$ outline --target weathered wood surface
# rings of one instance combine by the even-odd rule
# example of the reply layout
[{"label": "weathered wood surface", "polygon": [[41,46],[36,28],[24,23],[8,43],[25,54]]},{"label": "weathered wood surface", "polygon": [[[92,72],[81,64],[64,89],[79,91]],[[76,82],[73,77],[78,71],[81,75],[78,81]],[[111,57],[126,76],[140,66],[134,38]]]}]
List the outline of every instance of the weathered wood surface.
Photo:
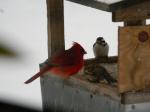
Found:
[{"label": "weathered wood surface", "polygon": [[[46,73],[44,77],[43,85],[47,85],[45,91],[44,90],[45,99],[44,99],[46,104],[44,112],[102,112],[133,112],[138,112],[136,111],[143,112],[148,112],[149,105],[148,100],[149,102],[150,94],[148,93],[143,92],[139,93],[126,93],[124,97],[119,95],[116,90],[110,86],[105,85],[101,84],[94,84],[90,83],[86,80],[83,79],[79,76],[71,77],[71,78],[67,80],[63,80],[59,77],[48,73]],[[137,109],[136,105],[139,106],[143,105],[146,108],[142,108],[138,107]],[[144,103],[148,102],[147,106],[143,104]],[[124,102],[120,102],[120,100],[124,100]],[[135,106],[135,108],[132,108],[132,106]],[[127,111],[131,109],[133,110],[131,111]],[[114,96],[116,96],[118,97],[114,97]],[[109,94],[111,93],[112,95]]]},{"label": "weathered wood surface", "polygon": [[124,22],[124,26],[139,26],[146,25],[146,20],[132,20],[130,21],[126,21]]},{"label": "weathered wood surface", "polygon": [[124,93],[122,96],[121,100],[122,102],[120,103],[125,104],[131,104],[144,103],[150,102],[150,91],[141,91],[137,92],[132,92]]},{"label": "weathered wood surface", "polygon": [[116,56],[113,56],[109,57],[102,57],[96,58],[86,59],[85,61],[85,65],[87,65],[92,63],[92,64],[105,63],[117,63],[118,61],[118,57]]},{"label": "weathered wood surface", "polygon": [[110,99],[118,102],[122,104],[130,104],[145,103],[150,102],[150,90],[145,90],[133,92],[128,92],[121,94],[119,92],[117,87],[105,84],[99,83],[90,83],[90,82],[86,80],[85,75],[86,74],[82,75],[81,74],[79,75],[71,77],[69,80],[64,81],[64,84],[74,88],[78,88],[79,90],[83,90],[87,91],[93,95],[101,96],[106,97]]},{"label": "weathered wood surface", "polygon": [[118,92],[117,87],[108,85],[107,84],[97,83],[91,83],[82,76],[78,75],[80,76],[76,76],[72,77],[68,80],[67,79],[65,84],[70,86],[72,87],[76,87],[82,90],[85,90],[91,93],[92,94],[103,95],[101,96],[107,97],[109,98],[120,102],[121,98],[120,100],[120,96]]},{"label": "weathered wood surface", "polygon": [[110,12],[114,12],[118,10],[130,7],[135,5],[140,4],[146,1],[150,1],[148,0],[124,0],[117,2],[113,4],[110,4],[109,8]]},{"label": "weathered wood surface", "polygon": [[47,25],[48,29],[48,55],[49,57],[57,51],[62,50],[66,49],[65,48],[64,35],[64,13],[63,0],[46,0],[47,2],[47,15],[48,27]]},{"label": "weathered wood surface", "polygon": [[[64,40],[64,11],[63,0],[46,0],[47,4],[47,14],[48,30],[48,57],[52,57],[50,56],[54,54],[54,53],[65,49]],[[47,90],[50,90],[52,89],[47,87],[49,87],[49,83],[48,83],[46,78],[41,78],[41,84],[42,100],[43,108],[43,112],[51,112],[49,111],[50,107],[47,106],[47,103],[50,102],[46,100],[48,96],[46,95],[50,93],[47,93]],[[48,91],[50,92],[52,91]]]},{"label": "weathered wood surface", "polygon": [[[148,89],[150,84],[150,57],[150,41],[149,37],[150,33],[150,26],[134,26],[130,27],[120,27],[119,30],[119,85],[118,83],[119,91],[122,92],[131,91],[133,90]],[[148,40],[145,40],[147,38],[144,33],[144,35],[141,38],[143,38],[140,42],[140,32],[144,32],[143,31],[147,32]],[[142,42],[144,38],[145,41],[143,42]]]},{"label": "weathered wood surface", "polygon": [[[44,79],[43,85],[46,85],[44,91],[45,99],[44,99],[46,104],[44,112],[102,112],[124,112],[123,109],[124,109],[122,104],[120,104],[120,98],[118,94],[117,96],[115,89],[105,85],[106,86],[102,85],[89,83],[89,82],[78,77],[71,77],[71,78],[66,80],[62,80],[61,78],[51,74],[47,73],[48,74],[43,77]],[[115,94],[110,95],[110,92]]]},{"label": "weathered wood surface", "polygon": [[142,3],[130,6],[129,7],[114,11],[113,14],[112,19],[114,22],[125,21],[129,21],[133,20],[131,21],[141,20],[145,20],[150,18],[150,6],[149,8],[150,4],[150,1],[148,0],[149,1],[142,2]]},{"label": "weathered wood surface", "polygon": [[150,105],[149,107],[150,103],[148,102],[144,103],[140,103],[134,104],[128,104],[124,106],[125,108],[125,112],[149,112],[150,110]]}]

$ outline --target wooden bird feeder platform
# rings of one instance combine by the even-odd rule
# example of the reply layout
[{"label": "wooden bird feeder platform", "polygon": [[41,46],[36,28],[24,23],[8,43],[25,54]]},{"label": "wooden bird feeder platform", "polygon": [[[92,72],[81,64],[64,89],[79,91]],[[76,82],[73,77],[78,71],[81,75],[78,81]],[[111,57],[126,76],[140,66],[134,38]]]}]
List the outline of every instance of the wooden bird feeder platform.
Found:
[{"label": "wooden bird feeder platform", "polygon": [[[89,65],[99,65],[104,66],[111,75],[118,80],[118,84],[113,86],[103,83],[92,83],[88,81],[83,71],[82,72],[66,80],[64,80],[57,76],[52,74],[48,74],[41,78],[41,86],[43,106],[43,111],[46,112],[149,112],[150,108],[150,87],[149,89],[150,81],[150,26],[146,24],[146,19],[150,19],[150,1],[148,0],[98,0],[67,0],[73,2],[112,13],[112,22],[124,22],[124,26],[118,28],[118,56],[112,57],[103,58],[95,59],[89,59],[85,60],[85,68]],[[48,51],[49,57],[54,53],[65,48],[64,41],[64,23],[63,0],[47,0],[48,31]]]}]

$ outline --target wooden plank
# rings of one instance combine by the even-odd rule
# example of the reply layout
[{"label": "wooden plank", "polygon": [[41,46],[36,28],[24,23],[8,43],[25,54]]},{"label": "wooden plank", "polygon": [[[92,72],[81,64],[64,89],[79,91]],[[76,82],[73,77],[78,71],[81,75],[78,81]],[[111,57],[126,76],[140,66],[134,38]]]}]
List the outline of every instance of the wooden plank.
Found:
[{"label": "wooden plank", "polygon": [[147,103],[141,103],[131,104],[127,104],[125,105],[125,109],[126,111],[124,112],[149,112],[150,108],[149,104],[150,106],[150,102],[145,102]]},{"label": "wooden plank", "polygon": [[91,63],[95,64],[98,63],[109,63],[109,64],[113,63],[117,63],[118,61],[118,57],[116,56],[112,56],[110,57],[104,57],[96,58],[86,59],[85,61],[85,65],[87,65]]},{"label": "wooden plank", "polygon": [[117,10],[113,12],[112,21],[116,22],[123,21],[129,21],[134,20],[132,21],[138,20],[142,20],[149,19],[150,17],[150,6],[149,8],[150,4],[150,1],[148,0],[149,1],[142,2],[142,3],[130,6],[129,7],[118,10]]},{"label": "wooden plank", "polygon": [[[149,53],[150,45],[150,41],[149,37],[150,33],[150,26],[130,26],[128,27],[120,27],[119,30],[119,82],[118,87],[119,85],[119,91],[122,92],[130,91],[134,90],[147,89],[148,85],[149,87],[150,79],[149,75],[150,71],[150,51]],[[145,33],[142,32],[146,32],[146,36]]]},{"label": "wooden plank", "polygon": [[109,11],[112,12],[122,9],[127,8],[131,6],[132,6],[143,3],[143,2],[148,1],[150,0],[123,0],[118,2],[117,2],[109,5]]},{"label": "wooden plank", "polygon": [[79,90],[83,90],[87,91],[93,95],[98,95],[98,96],[102,95],[103,97],[107,97],[122,104],[132,104],[143,103],[150,102],[150,93],[149,89],[148,91],[144,90],[146,91],[130,92],[125,93],[122,95],[118,93],[118,89],[115,87],[108,85],[100,83],[96,84],[88,82],[85,78],[84,75],[78,75],[73,77],[72,77],[68,80],[66,80],[66,82],[64,84],[74,88],[78,88]]},{"label": "wooden plank", "polygon": [[[48,57],[51,57],[51,55],[58,51],[63,50],[65,49],[64,40],[64,11],[63,0],[46,0],[47,4],[47,14],[48,28],[47,26],[48,30]],[[48,105],[49,101],[47,100],[48,96],[49,95],[46,95],[51,93],[51,88],[47,88],[49,87],[49,83],[48,82],[47,77],[43,76],[45,77],[40,78],[41,80],[41,84],[42,100],[43,108],[43,112],[50,112],[51,110],[50,106]]]},{"label": "wooden plank", "polygon": [[140,91],[138,92],[128,92],[123,94],[122,99],[122,104],[132,104],[143,103],[150,102],[150,91]]},{"label": "wooden plank", "polygon": [[[74,77],[74,76],[69,79],[65,80],[60,79],[58,76],[47,73],[45,77],[47,77],[45,79],[48,85],[47,88],[47,93],[45,90],[45,96],[47,97],[46,102],[46,107],[50,107],[45,109],[48,110],[43,112],[102,112],[124,112],[124,108],[122,104],[120,104],[120,99],[119,94],[118,96],[115,90],[114,92],[115,89],[105,85],[105,86],[98,84],[99,85],[90,83],[89,82],[78,77]],[[114,93],[113,97],[109,94],[111,93]],[[48,89],[50,89],[49,93],[48,90]]]},{"label": "wooden plank", "polygon": [[95,84],[96,83],[90,83],[85,77],[84,75],[77,75],[72,77],[68,80],[66,80],[65,84],[69,86],[79,88],[79,89],[87,91],[93,94],[101,95],[109,97],[109,98],[120,102],[121,98],[119,95],[117,88],[114,86],[110,86],[106,84],[99,83]]},{"label": "wooden plank", "polygon": [[47,0],[47,11],[48,27],[48,53],[49,57],[57,51],[59,50],[63,50],[65,49],[64,45],[65,47],[64,42],[64,13],[63,0]]},{"label": "wooden plank", "polygon": [[126,21],[124,22],[124,26],[135,26],[146,25],[146,20],[133,20],[131,21]]}]

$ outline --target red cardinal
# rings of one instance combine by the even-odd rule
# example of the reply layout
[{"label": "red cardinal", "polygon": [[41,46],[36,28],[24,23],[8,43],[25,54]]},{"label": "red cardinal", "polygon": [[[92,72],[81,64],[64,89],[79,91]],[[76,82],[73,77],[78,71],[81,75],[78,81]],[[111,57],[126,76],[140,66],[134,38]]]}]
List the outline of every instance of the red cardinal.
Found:
[{"label": "red cardinal", "polygon": [[33,81],[39,77],[43,75],[44,75],[44,73],[48,71],[52,73],[66,78],[75,74],[83,67],[84,63],[83,57],[86,52],[82,46],[76,42],[74,42],[72,47],[70,49],[62,51],[58,53],[57,53],[50,58],[49,60],[48,58],[48,63],[50,63],[45,66],[45,67],[41,69],[41,71],[36,74],[24,83],[27,84]]}]

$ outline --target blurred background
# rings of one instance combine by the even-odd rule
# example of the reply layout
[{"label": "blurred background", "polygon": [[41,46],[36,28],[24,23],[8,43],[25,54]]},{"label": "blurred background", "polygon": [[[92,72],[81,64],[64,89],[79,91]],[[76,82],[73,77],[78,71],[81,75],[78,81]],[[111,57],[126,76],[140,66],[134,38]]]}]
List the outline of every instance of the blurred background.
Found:
[{"label": "blurred background", "polygon": [[[39,79],[28,85],[25,85],[24,82],[26,80],[35,73],[39,70],[39,64],[47,59],[47,23],[46,4],[46,0],[0,0],[0,77],[1,75],[0,82],[0,102],[4,102],[21,106],[35,109],[42,110],[42,101],[41,96],[40,83]],[[110,46],[110,50],[109,55],[112,56],[117,55],[117,47],[118,43],[117,42],[118,26],[122,26],[123,23],[112,23],[111,13],[110,13],[87,7],[81,5],[66,1],[64,1],[64,7],[65,29],[65,41],[66,49],[72,45],[72,41],[76,41],[83,45],[88,53],[84,58],[92,58],[93,56],[92,46],[98,36],[103,36]]]}]

